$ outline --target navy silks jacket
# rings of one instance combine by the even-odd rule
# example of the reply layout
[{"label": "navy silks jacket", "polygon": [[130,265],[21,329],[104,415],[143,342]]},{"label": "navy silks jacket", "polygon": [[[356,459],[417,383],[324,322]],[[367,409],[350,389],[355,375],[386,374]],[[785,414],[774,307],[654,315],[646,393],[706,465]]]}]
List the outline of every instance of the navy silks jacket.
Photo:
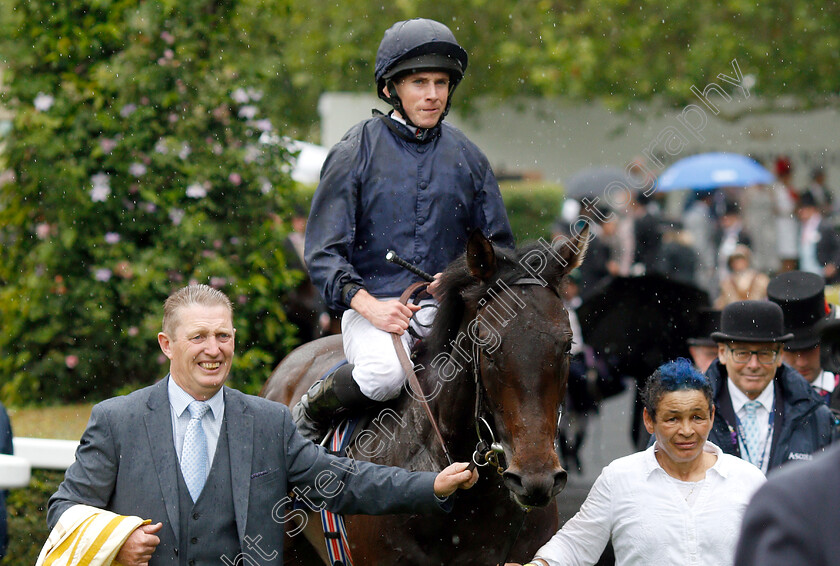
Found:
[{"label": "navy silks jacket", "polygon": [[514,240],[496,179],[484,154],[459,130],[444,122],[427,132],[423,140],[413,140],[408,129],[386,116],[378,115],[357,124],[331,150],[322,169],[320,183],[314,195],[306,233],[305,256],[312,280],[332,310],[342,311],[349,308],[349,298],[344,295],[349,284],[360,285],[375,297],[397,297],[418,277],[384,259],[387,250],[392,249],[402,258],[431,274],[439,273],[454,259],[464,252],[469,234],[475,228],[500,246],[513,247]]}]

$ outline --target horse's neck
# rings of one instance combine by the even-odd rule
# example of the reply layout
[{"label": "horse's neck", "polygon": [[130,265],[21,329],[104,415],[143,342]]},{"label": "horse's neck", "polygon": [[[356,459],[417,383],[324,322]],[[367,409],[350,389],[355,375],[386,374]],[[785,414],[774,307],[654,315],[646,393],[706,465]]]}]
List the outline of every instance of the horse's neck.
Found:
[{"label": "horse's neck", "polygon": [[[440,378],[430,362],[436,356],[432,355],[424,365],[425,369],[418,373],[418,378],[423,390],[423,395],[429,398],[429,406],[452,458],[463,461],[471,455],[477,440],[475,430],[475,412],[476,389],[470,365],[463,360],[458,360],[463,369],[452,379],[447,381]],[[415,399],[410,402],[411,408],[409,414],[416,428],[424,436],[429,435],[435,444],[439,444],[428,416],[420,401]],[[440,456],[444,457],[441,449]]]}]

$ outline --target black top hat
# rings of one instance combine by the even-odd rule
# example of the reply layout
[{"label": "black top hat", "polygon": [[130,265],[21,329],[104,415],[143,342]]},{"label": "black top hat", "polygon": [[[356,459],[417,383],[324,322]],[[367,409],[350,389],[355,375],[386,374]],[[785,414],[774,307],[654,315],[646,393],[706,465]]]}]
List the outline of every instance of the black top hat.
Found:
[{"label": "black top hat", "polygon": [[770,342],[786,342],[793,337],[793,333],[784,333],[784,324],[782,308],[774,302],[750,300],[731,303],[724,308],[721,313],[721,330],[710,335],[717,342],[727,342],[725,341],[759,343]]},{"label": "black top hat", "polygon": [[793,271],[778,275],[770,281],[767,291],[769,299],[780,306],[783,311],[785,330],[794,334],[792,339],[785,344],[786,350],[800,350],[813,348],[819,344],[819,336],[817,324],[832,312],[827,308],[824,293],[824,279],[817,274],[799,271]]},{"label": "black top hat", "polygon": [[711,338],[711,334],[719,330],[720,324],[720,317],[721,311],[712,309],[701,309],[698,313],[696,332],[694,337],[688,339],[687,342],[690,346],[716,346],[716,342]]}]

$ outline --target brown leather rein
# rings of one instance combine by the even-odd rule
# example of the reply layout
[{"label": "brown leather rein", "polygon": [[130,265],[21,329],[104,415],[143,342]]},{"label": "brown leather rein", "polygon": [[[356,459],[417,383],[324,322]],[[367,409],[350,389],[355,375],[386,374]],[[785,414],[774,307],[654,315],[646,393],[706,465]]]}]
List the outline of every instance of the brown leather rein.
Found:
[{"label": "brown leather rein", "polygon": [[[450,466],[453,462],[439,428],[414,370],[414,366],[404,348],[402,343],[401,336],[395,333],[391,333],[392,340],[399,360],[413,390],[421,396],[421,403],[428,417],[437,438],[442,448],[448,463]],[[402,304],[406,304],[415,294],[424,290],[431,283],[427,282],[416,282],[408,287],[402,294],[399,299]]]},{"label": "brown leather rein", "polygon": [[[499,473],[503,473],[503,467],[499,465],[497,452],[502,452],[496,444],[492,429],[485,419],[481,418],[481,391],[479,357],[479,345],[473,342],[473,372],[477,390],[476,391],[475,423],[479,442],[467,468],[471,470],[478,466],[493,464]],[[421,395],[419,400],[425,411],[438,441],[442,448],[447,461],[451,465],[453,461],[428,402],[424,391],[414,370],[414,365],[403,347],[401,336],[395,333],[391,333],[392,340],[398,358],[410,384],[415,393]],[[409,286],[402,294],[398,300],[405,305],[411,298],[425,290],[431,281],[420,281]],[[522,277],[511,283],[515,285],[534,285],[545,286],[544,282],[534,278]],[[482,437],[480,426],[482,422],[490,433],[492,441],[488,442]],[[485,463],[476,462],[476,457],[485,459]]]}]

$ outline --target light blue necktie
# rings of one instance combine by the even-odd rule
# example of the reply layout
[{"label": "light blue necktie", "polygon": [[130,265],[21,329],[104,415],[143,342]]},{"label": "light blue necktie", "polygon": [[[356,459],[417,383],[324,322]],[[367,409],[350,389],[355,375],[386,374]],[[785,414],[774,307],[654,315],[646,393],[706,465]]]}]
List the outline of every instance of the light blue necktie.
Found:
[{"label": "light blue necktie", "polygon": [[201,419],[209,409],[209,405],[201,401],[192,401],[188,407],[191,417],[185,434],[181,458],[181,468],[183,476],[193,502],[197,500],[204,486],[208,472],[209,462],[206,437],[201,424]]},{"label": "light blue necktie", "polygon": [[744,440],[748,453],[749,461],[758,467],[762,454],[760,454],[760,444],[762,440],[762,433],[759,429],[757,414],[760,402],[753,400],[744,404],[745,416],[742,423]]}]

